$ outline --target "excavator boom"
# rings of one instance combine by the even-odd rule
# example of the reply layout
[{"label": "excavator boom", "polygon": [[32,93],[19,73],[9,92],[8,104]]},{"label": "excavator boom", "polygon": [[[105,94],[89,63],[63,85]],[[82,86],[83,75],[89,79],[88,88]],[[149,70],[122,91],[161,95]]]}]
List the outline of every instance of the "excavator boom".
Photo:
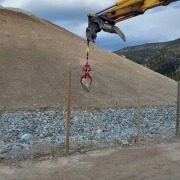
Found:
[{"label": "excavator boom", "polygon": [[115,24],[118,22],[131,18],[144,13],[146,10],[151,9],[158,6],[165,6],[173,2],[179,1],[177,0],[122,0],[120,1],[119,1],[114,5],[99,12],[95,14],[88,14],[88,26],[86,30],[86,36],[88,41],[90,41],[95,42],[96,36],[97,38],[97,33],[101,31],[102,30],[106,32],[118,34],[122,39],[124,41],[126,41],[125,35],[123,33]]}]

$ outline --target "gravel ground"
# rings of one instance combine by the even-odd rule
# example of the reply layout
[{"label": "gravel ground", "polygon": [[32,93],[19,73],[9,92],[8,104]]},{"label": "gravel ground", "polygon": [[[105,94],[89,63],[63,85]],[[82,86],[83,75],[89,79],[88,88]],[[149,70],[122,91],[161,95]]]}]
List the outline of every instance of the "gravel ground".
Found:
[{"label": "gravel ground", "polygon": [[[16,151],[26,151],[31,149],[40,144],[47,143],[52,144],[58,147],[62,147],[65,145],[66,123],[66,112],[61,112],[49,111],[45,112],[35,111],[33,112],[26,112],[4,113],[0,115],[0,154]],[[136,135],[137,113],[135,109],[131,108],[132,109],[108,109],[101,112],[72,112],[71,119],[71,129],[70,131],[71,135],[70,139],[72,143],[82,143],[89,142],[92,144],[111,144],[111,145],[119,143],[125,145],[129,143]],[[141,128],[142,138],[146,138],[163,140],[173,135],[175,131],[176,108],[170,107],[168,108],[146,108],[141,110]]]}]

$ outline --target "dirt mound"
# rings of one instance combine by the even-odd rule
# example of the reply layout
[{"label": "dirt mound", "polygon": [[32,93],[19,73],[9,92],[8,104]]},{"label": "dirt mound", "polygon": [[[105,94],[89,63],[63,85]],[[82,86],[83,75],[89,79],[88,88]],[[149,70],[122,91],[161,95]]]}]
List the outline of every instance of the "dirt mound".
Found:
[{"label": "dirt mound", "polygon": [[93,84],[90,92],[88,93],[83,90],[79,82],[80,76],[83,74],[82,67],[85,63],[85,51],[86,41],[62,28],[33,16],[29,16],[20,12],[15,12],[8,10],[0,9],[0,24],[1,22],[0,34],[0,111],[30,110],[39,108],[66,109],[67,89],[67,75],[70,70],[72,73],[72,109],[102,109],[100,108],[133,106],[135,104],[138,85],[138,80],[141,80],[142,99],[143,105],[150,106],[154,105],[159,106],[174,105],[176,100],[176,82],[117,55],[108,52],[99,48],[92,44],[90,46],[90,62],[92,69]]}]

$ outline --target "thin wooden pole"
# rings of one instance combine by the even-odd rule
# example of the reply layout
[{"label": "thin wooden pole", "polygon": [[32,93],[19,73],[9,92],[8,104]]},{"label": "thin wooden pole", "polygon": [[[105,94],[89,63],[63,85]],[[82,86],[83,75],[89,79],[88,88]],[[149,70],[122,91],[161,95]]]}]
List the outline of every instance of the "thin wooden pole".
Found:
[{"label": "thin wooden pole", "polygon": [[140,143],[141,135],[141,125],[140,116],[141,112],[140,97],[140,92],[141,94],[140,90],[141,92],[140,87],[140,81],[139,79],[138,86],[138,94],[137,92],[138,97],[137,102],[137,143],[139,144]]},{"label": "thin wooden pole", "polygon": [[178,82],[177,95],[177,113],[176,126],[176,135],[179,136],[179,126],[180,112],[180,81]]},{"label": "thin wooden pole", "polygon": [[70,139],[69,141],[70,137],[70,122],[71,108],[71,72],[69,72],[68,77],[68,91],[67,106],[67,122],[66,137],[66,155],[69,155],[69,149]]}]

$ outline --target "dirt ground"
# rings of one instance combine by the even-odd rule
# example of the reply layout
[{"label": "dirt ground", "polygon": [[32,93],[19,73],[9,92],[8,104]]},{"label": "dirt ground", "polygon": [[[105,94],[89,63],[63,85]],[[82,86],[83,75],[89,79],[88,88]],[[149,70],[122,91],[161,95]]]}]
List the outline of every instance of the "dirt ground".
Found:
[{"label": "dirt ground", "polygon": [[57,159],[53,159],[39,162],[23,162],[20,168],[14,167],[14,168],[1,165],[0,172],[0,180],[68,180],[91,180],[89,179],[98,180],[121,180],[119,179],[138,180],[143,179],[150,180],[180,180],[180,173],[179,169],[180,165],[180,139],[172,143],[157,144],[149,145],[144,145],[123,147],[119,146],[112,148],[108,148],[101,150],[97,150],[88,152],[84,154],[77,155],[72,155],[68,157],[61,157]]}]

